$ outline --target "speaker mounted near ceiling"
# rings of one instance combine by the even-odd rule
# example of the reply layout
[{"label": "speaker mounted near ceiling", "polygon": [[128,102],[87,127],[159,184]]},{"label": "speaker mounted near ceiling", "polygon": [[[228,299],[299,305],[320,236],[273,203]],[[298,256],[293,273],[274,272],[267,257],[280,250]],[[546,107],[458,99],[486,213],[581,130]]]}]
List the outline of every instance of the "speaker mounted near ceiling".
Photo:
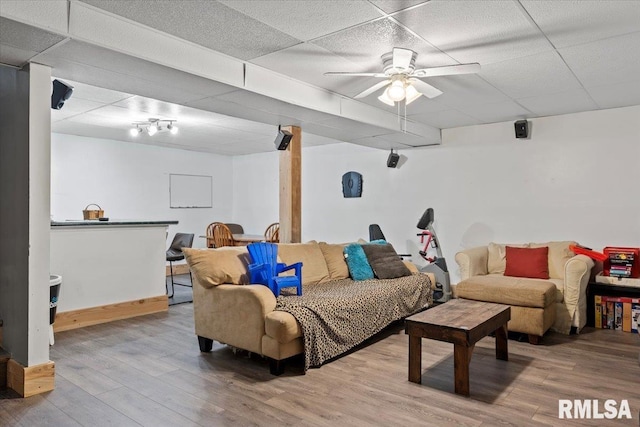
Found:
[{"label": "speaker mounted near ceiling", "polygon": [[59,80],[55,79],[52,84],[53,84],[53,88],[51,98],[51,108],[58,110],[62,108],[66,100],[70,98],[73,92],[73,87],[70,85]]},{"label": "speaker mounted near ceiling", "polygon": [[515,131],[515,136],[516,138],[523,139],[528,138],[529,134],[529,130],[528,121],[526,120],[519,120],[514,123]]},{"label": "speaker mounted near ceiling", "polygon": [[393,152],[392,148],[391,152],[388,157],[387,162],[387,167],[392,168],[396,168],[398,164],[400,158],[399,154]]},{"label": "speaker mounted near ceiling", "polygon": [[293,134],[285,130],[278,129],[278,133],[274,143],[277,150],[286,150],[288,147],[290,143],[293,136]]}]

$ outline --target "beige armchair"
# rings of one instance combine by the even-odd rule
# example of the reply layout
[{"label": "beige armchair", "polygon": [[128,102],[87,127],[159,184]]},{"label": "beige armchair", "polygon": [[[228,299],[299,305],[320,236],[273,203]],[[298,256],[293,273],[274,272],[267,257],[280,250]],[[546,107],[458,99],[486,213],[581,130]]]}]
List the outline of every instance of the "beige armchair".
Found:
[{"label": "beige armchair", "polygon": [[459,252],[454,257],[460,268],[461,281],[456,285],[455,295],[460,298],[507,304],[512,307],[512,316],[508,326],[508,330],[528,334],[531,343],[538,343],[541,336],[549,329],[568,335],[573,330],[578,333],[586,324],[587,314],[586,289],[594,263],[589,257],[582,255],[575,255],[568,247],[575,242],[563,242],[533,243],[522,245],[507,245],[533,248],[547,246],[549,250],[548,255],[549,279],[537,279],[505,276],[506,258],[506,245],[491,243],[487,246],[478,247]]}]

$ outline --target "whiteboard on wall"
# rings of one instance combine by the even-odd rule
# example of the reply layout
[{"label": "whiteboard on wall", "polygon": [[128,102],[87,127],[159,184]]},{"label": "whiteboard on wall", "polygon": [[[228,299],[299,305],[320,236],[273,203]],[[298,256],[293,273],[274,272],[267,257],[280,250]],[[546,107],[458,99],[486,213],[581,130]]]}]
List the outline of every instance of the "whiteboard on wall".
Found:
[{"label": "whiteboard on wall", "polygon": [[212,208],[212,176],[198,175],[174,174],[170,174],[170,208]]}]

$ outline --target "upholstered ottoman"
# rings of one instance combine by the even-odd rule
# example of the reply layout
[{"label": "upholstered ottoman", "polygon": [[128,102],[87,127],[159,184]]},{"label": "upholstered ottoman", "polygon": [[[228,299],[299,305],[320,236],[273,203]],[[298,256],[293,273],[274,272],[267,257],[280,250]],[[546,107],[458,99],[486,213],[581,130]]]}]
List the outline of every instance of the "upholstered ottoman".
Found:
[{"label": "upholstered ottoman", "polygon": [[511,306],[511,320],[507,323],[508,330],[528,334],[529,342],[537,345],[545,332],[553,325],[556,315],[556,310],[555,306],[558,289],[554,284],[546,280],[511,277],[495,274],[473,276],[458,283],[456,287],[456,293],[458,298],[480,301],[499,303]]}]

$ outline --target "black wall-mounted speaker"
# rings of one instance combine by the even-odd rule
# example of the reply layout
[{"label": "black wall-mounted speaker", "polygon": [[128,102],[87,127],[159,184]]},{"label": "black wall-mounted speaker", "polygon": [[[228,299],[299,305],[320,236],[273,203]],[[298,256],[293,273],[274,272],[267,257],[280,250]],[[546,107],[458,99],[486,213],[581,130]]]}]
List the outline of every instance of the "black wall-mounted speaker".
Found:
[{"label": "black wall-mounted speaker", "polygon": [[283,130],[279,130],[276,138],[274,142],[275,146],[276,146],[277,150],[286,150],[288,147],[293,136],[293,134],[287,131]]},{"label": "black wall-mounted speaker", "polygon": [[359,173],[354,171],[350,171],[345,173],[342,177],[342,182],[343,194],[344,198],[352,198],[361,197],[362,193],[362,175]]},{"label": "black wall-mounted speaker", "polygon": [[73,87],[67,84],[56,79],[53,82],[53,90],[51,98],[51,108],[58,110],[62,108],[66,100],[70,98],[73,92]]},{"label": "black wall-mounted speaker", "polygon": [[387,162],[387,167],[392,168],[396,168],[398,164],[400,157],[400,156],[396,153],[391,152],[388,157]]},{"label": "black wall-mounted speaker", "polygon": [[516,138],[527,138],[528,136],[528,121],[526,120],[519,120],[514,123],[515,130],[515,134]]}]

